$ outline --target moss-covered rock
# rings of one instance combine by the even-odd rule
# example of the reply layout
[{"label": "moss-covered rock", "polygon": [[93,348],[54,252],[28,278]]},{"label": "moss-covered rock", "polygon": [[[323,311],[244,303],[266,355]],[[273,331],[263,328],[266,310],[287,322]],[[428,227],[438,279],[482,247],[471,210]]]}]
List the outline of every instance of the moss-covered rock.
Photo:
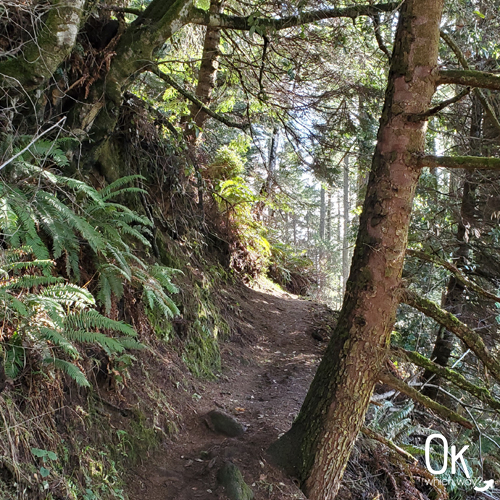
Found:
[{"label": "moss-covered rock", "polygon": [[227,495],[231,500],[251,500],[255,497],[250,487],[246,484],[240,471],[232,462],[226,462],[219,470],[217,474],[217,479],[219,484],[224,487]]},{"label": "moss-covered rock", "polygon": [[223,434],[230,437],[237,437],[241,435],[246,431],[242,424],[233,417],[221,411],[215,410],[211,410],[206,416],[205,420],[210,429],[217,433]]}]

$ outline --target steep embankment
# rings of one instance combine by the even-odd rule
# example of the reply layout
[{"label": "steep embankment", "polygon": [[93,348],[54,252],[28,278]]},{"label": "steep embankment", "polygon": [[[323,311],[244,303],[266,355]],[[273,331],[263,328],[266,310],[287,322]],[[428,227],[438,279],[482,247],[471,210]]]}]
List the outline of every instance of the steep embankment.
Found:
[{"label": "steep embankment", "polygon": [[[130,497],[134,499],[163,500],[182,500],[226,498],[224,490],[217,482],[217,472],[225,462],[231,461],[240,469],[247,483],[251,486],[256,498],[277,499],[304,498],[296,486],[266,462],[263,451],[281,433],[288,429],[297,413],[311,381],[321,354],[321,344],[311,336],[318,323],[318,319],[328,314],[328,309],[271,288],[259,289],[239,286],[225,294],[234,314],[233,337],[222,346],[223,369],[219,378],[213,381],[197,380],[186,385],[182,412],[185,416],[180,431],[174,440],[166,443],[130,472],[128,483]],[[212,410],[220,410],[232,415],[247,428],[241,436],[232,438],[216,433],[208,427],[205,415]]]}]

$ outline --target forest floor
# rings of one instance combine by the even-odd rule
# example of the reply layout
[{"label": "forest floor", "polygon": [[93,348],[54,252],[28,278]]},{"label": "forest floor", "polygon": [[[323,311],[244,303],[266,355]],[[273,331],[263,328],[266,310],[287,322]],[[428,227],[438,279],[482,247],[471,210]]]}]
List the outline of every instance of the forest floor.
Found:
[{"label": "forest floor", "polygon": [[[191,386],[194,394],[187,394],[181,411],[183,418],[180,432],[129,472],[127,489],[131,499],[163,500],[226,499],[224,490],[217,482],[217,472],[225,462],[230,461],[238,467],[257,499],[290,499],[305,498],[295,484],[265,460],[265,450],[282,433],[288,429],[299,410],[326,344],[312,338],[321,334],[321,326],[335,314],[324,306],[307,301],[266,285],[252,288],[240,285],[226,292],[235,312],[232,338],[222,344],[222,372],[216,381],[194,380]],[[247,429],[240,437],[230,438],[212,431],[206,423],[206,413],[212,410],[220,410],[235,417]]]}]

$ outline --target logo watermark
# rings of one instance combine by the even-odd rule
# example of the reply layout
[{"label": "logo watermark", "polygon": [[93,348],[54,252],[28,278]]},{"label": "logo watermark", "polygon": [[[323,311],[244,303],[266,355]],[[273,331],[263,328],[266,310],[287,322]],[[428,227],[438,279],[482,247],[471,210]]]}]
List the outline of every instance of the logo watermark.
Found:
[{"label": "logo watermark", "polygon": [[[456,482],[461,484],[463,486],[474,486],[474,491],[483,492],[494,487],[494,480],[492,479],[485,481],[484,480],[471,478],[470,474],[464,459],[464,455],[469,446],[465,446],[458,451],[455,445],[449,446],[446,437],[441,434],[437,434],[428,435],[425,445],[425,456],[426,466],[429,472],[434,475],[440,475],[447,471],[448,465],[448,457],[451,457],[451,474],[455,475],[457,471],[457,462],[467,478]],[[441,440],[443,447],[443,465],[441,469],[437,470],[434,469],[431,463],[431,456],[430,445],[433,440]],[[445,485],[449,482],[445,480],[441,482]],[[448,452],[450,449],[450,455]]]}]

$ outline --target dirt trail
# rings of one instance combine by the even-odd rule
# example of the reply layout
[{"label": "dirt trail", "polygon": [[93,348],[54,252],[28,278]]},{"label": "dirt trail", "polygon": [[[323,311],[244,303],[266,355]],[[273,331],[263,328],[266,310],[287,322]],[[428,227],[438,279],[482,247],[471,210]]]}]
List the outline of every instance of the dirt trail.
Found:
[{"label": "dirt trail", "polygon": [[[213,382],[197,381],[195,398],[189,401],[189,409],[184,414],[183,426],[179,434],[130,473],[129,482],[130,497],[135,500],[181,500],[226,498],[223,488],[217,486],[216,473],[223,463],[229,460],[239,467],[246,481],[252,488],[256,499],[279,499],[304,498],[296,486],[264,460],[264,451],[277,436],[289,428],[300,407],[311,381],[324,345],[313,339],[311,333],[315,318],[327,313],[325,308],[276,290],[256,290],[241,286],[228,297],[235,310],[235,328],[238,332],[223,347],[223,370],[220,379]],[[248,428],[239,438],[227,438],[210,430],[204,420],[204,415],[212,409],[220,409],[234,416]]]}]

